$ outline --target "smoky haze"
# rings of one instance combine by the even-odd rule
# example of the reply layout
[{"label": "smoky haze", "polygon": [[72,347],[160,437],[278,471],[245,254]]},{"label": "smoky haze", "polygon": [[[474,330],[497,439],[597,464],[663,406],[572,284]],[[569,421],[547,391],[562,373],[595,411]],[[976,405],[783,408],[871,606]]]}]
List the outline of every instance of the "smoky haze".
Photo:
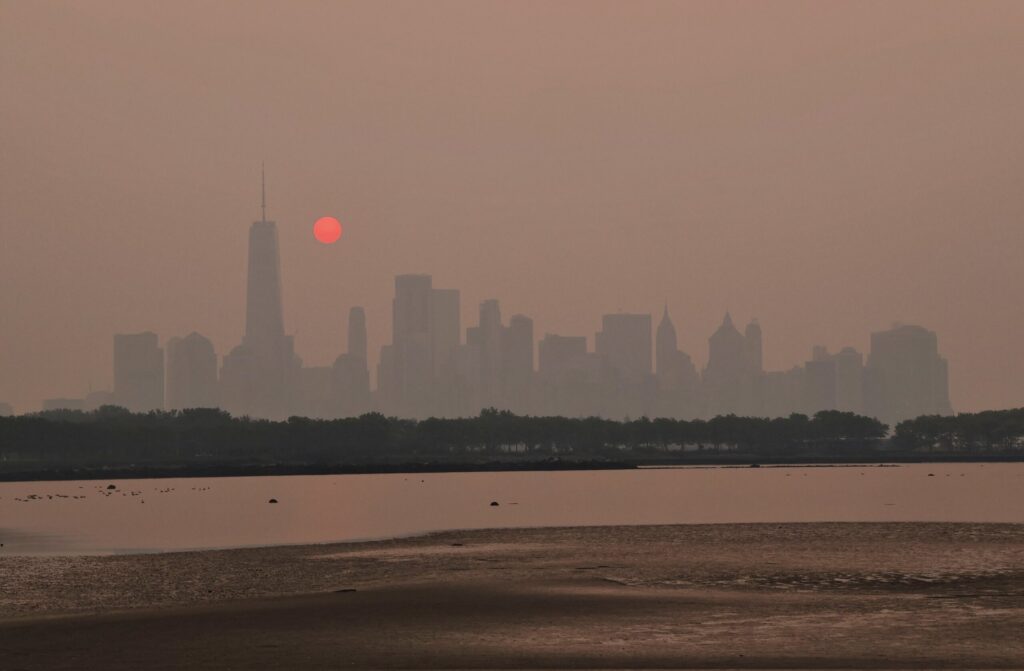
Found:
[{"label": "smoky haze", "polygon": [[[679,2],[64,3],[0,2],[0,397],[22,411],[37,409],[40,399],[111,387],[112,333],[155,331],[162,340],[199,330],[225,355],[245,332],[246,243],[250,222],[259,219],[260,163],[266,161],[268,213],[279,229],[285,325],[306,364],[329,365],[345,347],[348,308],[365,306],[372,369],[380,345],[390,340],[394,275],[429,272],[438,286],[461,289],[462,325],[475,325],[480,301],[498,297],[504,315],[529,314],[538,339],[547,332],[593,337],[607,312],[672,313],[680,348],[704,366],[710,336],[728,309],[742,325],[756,316],[764,331],[764,366],[780,370],[808,360],[813,344],[867,351],[869,334],[899,321],[934,329],[950,366],[952,405],[959,410],[1020,406],[1024,397],[1024,302],[1020,297],[1024,276],[1024,4],[1015,2],[789,3]],[[346,231],[337,245],[320,245],[312,238],[312,223],[325,214],[340,218]]]}]

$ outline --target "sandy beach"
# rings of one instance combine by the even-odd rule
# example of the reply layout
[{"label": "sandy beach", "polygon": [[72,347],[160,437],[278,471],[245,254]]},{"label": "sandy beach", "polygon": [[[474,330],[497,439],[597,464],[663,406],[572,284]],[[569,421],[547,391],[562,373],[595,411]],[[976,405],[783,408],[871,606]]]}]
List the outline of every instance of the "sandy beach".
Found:
[{"label": "sandy beach", "polygon": [[524,529],[453,532],[378,542],[135,555],[0,558],[0,669],[268,668],[1022,668],[1024,659],[1024,525],[895,523],[891,524],[766,524]]}]

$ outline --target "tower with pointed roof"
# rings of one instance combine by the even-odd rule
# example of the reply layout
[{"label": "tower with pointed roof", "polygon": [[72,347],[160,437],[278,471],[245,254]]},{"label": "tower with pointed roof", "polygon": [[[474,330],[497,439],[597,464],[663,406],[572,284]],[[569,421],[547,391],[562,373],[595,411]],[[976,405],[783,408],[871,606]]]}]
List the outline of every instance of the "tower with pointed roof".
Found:
[{"label": "tower with pointed roof", "polygon": [[678,351],[677,333],[669,315],[668,308],[666,303],[656,333],[655,359],[656,375],[660,382],[667,379],[674,372],[676,355]]},{"label": "tower with pointed roof", "polygon": [[276,223],[266,219],[265,171],[261,165],[261,219],[251,224],[249,232],[245,331],[241,345],[233,349],[224,359],[222,371],[222,388],[227,408],[234,413],[269,418],[285,418],[290,412],[288,404],[298,365],[294,355],[292,339],[285,334],[283,318],[282,290],[278,231]]},{"label": "tower with pointed roof", "polygon": [[740,413],[743,382],[745,376],[747,356],[747,340],[735,327],[730,313],[726,312],[721,325],[709,339],[709,353],[708,362],[703,375],[703,382],[708,417]]},{"label": "tower with pointed roof", "polygon": [[656,348],[657,416],[691,419],[699,415],[697,397],[699,377],[690,357],[678,349],[677,333],[666,306],[656,332]]}]

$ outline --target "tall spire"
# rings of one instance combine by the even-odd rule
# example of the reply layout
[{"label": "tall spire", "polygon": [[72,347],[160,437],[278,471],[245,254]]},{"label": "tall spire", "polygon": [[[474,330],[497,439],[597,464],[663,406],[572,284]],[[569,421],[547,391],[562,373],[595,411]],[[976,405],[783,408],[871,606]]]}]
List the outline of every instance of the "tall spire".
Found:
[{"label": "tall spire", "polygon": [[266,222],[266,210],[265,187],[265,171],[263,162],[261,162],[261,221]]}]

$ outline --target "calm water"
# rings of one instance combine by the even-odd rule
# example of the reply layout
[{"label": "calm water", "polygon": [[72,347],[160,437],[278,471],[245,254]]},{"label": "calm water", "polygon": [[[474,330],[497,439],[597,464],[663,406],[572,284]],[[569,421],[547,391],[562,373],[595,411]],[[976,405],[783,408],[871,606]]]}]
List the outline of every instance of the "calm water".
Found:
[{"label": "calm water", "polygon": [[0,483],[0,554],[65,554],[154,551],[326,542],[390,537],[450,529],[505,527],[741,522],[862,521],[1024,522],[1024,464],[918,464],[893,467],[688,468],[608,471],[359,475]]}]

